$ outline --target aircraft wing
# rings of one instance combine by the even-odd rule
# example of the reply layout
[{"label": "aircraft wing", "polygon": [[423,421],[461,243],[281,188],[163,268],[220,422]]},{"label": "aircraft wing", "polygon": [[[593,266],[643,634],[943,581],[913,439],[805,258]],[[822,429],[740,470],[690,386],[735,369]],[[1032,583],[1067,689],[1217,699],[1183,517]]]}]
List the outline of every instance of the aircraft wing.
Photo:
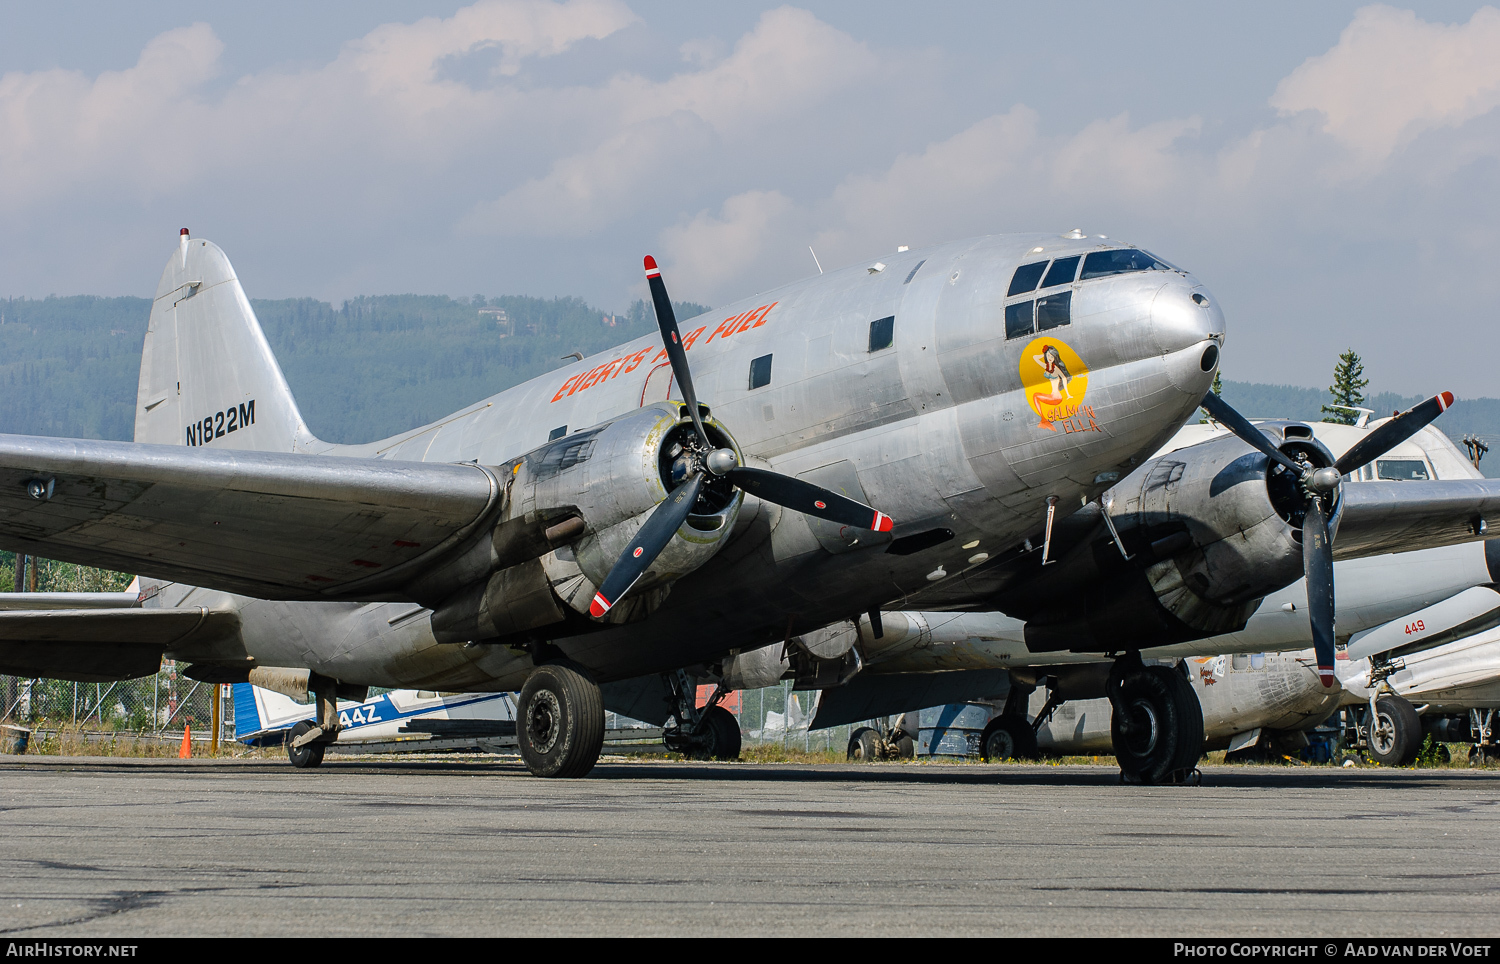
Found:
[{"label": "aircraft wing", "polygon": [[1494,518],[1500,524],[1500,480],[1482,479],[1434,481],[1364,482],[1343,486],[1343,512],[1333,544],[1334,558],[1343,559],[1436,547],[1476,540],[1487,527],[1486,519]]},{"label": "aircraft wing", "polygon": [[170,609],[158,608],[19,610],[0,611],[0,673],[25,677],[44,677],[87,682],[104,682],[141,677],[157,672],[164,650],[188,640],[234,631],[238,624],[237,614],[193,607]]},{"label": "aircraft wing", "polygon": [[438,464],[86,440],[0,435],[0,548],[264,598],[282,599],[397,598],[394,591],[475,530],[501,502],[502,488],[492,471],[475,464]]}]

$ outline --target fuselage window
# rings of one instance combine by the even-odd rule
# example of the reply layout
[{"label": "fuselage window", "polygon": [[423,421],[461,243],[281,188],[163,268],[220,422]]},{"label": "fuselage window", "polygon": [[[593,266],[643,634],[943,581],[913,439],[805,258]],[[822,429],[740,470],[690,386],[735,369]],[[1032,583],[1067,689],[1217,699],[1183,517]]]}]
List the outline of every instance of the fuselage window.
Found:
[{"label": "fuselage window", "polygon": [[1064,291],[1041,297],[1037,302],[1037,331],[1043,331],[1070,324],[1070,313],[1071,291]]},{"label": "fuselage window", "polygon": [[1033,330],[1033,301],[1027,301],[1018,303],[1007,305],[1005,309],[1005,318],[1006,338],[1010,339],[1030,335]]},{"label": "fuselage window", "polygon": [[869,351],[873,353],[893,346],[894,316],[888,316],[871,322],[869,334]]},{"label": "fuselage window", "polygon": [[567,426],[565,425],[554,429],[549,434],[548,441],[554,441],[567,435]]},{"label": "fuselage window", "polygon": [[906,277],[903,284],[909,284],[913,279],[915,275],[925,263],[925,259],[921,260],[914,266]]},{"label": "fuselage window", "polygon": [[749,377],[749,388],[753,390],[769,384],[771,380],[772,360],[772,355],[768,354],[754,359],[750,362]]},{"label": "fuselage window", "polygon": [[1377,478],[1381,480],[1412,481],[1427,480],[1431,478],[1425,462],[1419,459],[1381,459],[1376,461]]},{"label": "fuselage window", "polygon": [[1007,293],[1007,297],[1025,293],[1035,290],[1047,266],[1048,261],[1041,261],[1031,264],[1023,265],[1016,270]]},{"label": "fuselage window", "polygon": [[1070,283],[1074,280],[1081,256],[1072,256],[1054,261],[1042,284],[1043,288]]},{"label": "fuselage window", "polygon": [[1125,249],[1089,253],[1086,257],[1079,280],[1086,280],[1118,274],[1151,270],[1170,270],[1170,266],[1151,255],[1139,249]]}]

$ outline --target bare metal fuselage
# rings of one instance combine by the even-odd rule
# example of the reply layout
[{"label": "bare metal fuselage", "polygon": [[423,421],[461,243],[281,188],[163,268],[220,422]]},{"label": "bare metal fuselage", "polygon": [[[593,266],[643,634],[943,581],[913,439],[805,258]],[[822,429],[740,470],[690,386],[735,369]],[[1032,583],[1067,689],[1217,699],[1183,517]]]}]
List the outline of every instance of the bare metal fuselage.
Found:
[{"label": "bare metal fuselage", "polygon": [[[682,324],[699,395],[734,436],[749,464],[836,482],[897,520],[896,538],[943,528],[953,536],[910,555],[886,552],[888,538],[847,532],[749,497],[726,546],[702,568],[678,580],[664,604],[644,621],[556,637],[552,644],[608,681],[723,657],[867,610],[962,574],[976,553],[1005,551],[1038,534],[1050,496],[1066,510],[1096,496],[1160,446],[1196,408],[1214,375],[1204,350],[1221,342],[1225,325],[1216,305],[1190,275],[1176,271],[1140,271],[1071,284],[1071,323],[1037,335],[1007,339],[1003,320],[1011,276],[1019,263],[1106,247],[1101,241],[1003,235],[902,254],[879,271],[857,266],[757,295]],[[500,690],[518,687],[533,664],[528,654],[504,646],[439,644],[427,611],[411,603],[272,602],[147,580],[148,605],[232,608],[240,613],[240,631],[231,637],[185,640],[167,653],[181,659],[305,668],[353,683],[455,690]],[[346,447],[305,439],[302,452],[349,457],[500,465],[546,443],[554,431],[576,432],[670,395],[657,338],[645,337],[493,396],[436,423],[380,442]],[[1074,359],[1066,381],[1042,368],[1045,347],[1056,342]],[[894,315],[894,345],[871,351],[871,322]],[[751,360],[772,355],[771,384],[750,388]]]}]

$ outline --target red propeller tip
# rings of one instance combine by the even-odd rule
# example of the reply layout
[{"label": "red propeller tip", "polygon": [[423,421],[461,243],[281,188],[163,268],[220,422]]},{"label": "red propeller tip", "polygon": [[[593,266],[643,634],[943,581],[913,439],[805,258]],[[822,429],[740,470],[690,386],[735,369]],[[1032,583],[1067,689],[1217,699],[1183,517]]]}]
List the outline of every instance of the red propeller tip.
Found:
[{"label": "red propeller tip", "polygon": [[876,510],[873,530],[879,532],[887,532],[892,530],[894,524],[892,518]]},{"label": "red propeller tip", "polygon": [[1336,676],[1332,670],[1320,667],[1319,672],[1320,678],[1325,688],[1330,688],[1334,686],[1337,681]]},{"label": "red propeller tip", "polygon": [[603,597],[602,594],[596,592],[590,607],[590,615],[596,618],[604,616],[608,612],[611,607],[610,602]]},{"label": "red propeller tip", "polygon": [[1450,392],[1445,391],[1436,396],[1442,409],[1445,410],[1453,404],[1455,400],[1454,395]]},{"label": "red propeller tip", "polygon": [[653,256],[647,255],[644,259],[644,266],[648,276],[654,273],[659,273],[658,265]]}]

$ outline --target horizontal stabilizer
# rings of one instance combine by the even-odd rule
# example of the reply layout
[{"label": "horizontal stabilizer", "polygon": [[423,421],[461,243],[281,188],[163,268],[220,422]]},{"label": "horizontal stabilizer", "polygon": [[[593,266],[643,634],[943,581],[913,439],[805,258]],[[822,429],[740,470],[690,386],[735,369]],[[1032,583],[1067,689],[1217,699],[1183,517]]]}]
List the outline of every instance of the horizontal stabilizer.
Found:
[{"label": "horizontal stabilizer", "polygon": [[0,610],[0,673],[25,677],[62,679],[83,682],[105,682],[151,675],[157,671],[164,651],[175,645],[202,642],[234,633],[238,627],[238,615],[194,607],[177,609]]},{"label": "horizontal stabilizer", "polygon": [[811,729],[821,729],[879,717],[899,714],[932,706],[974,699],[978,696],[993,696],[1009,692],[1009,671],[1004,669],[984,669],[933,673],[859,675],[844,686],[823,690]]},{"label": "horizontal stabilizer", "polygon": [[1500,593],[1484,586],[1475,586],[1433,605],[1353,637],[1346,651],[1350,661],[1382,654],[1389,658],[1405,656],[1433,648],[1500,625]]},{"label": "horizontal stabilizer", "polygon": [[498,504],[501,489],[492,472],[475,464],[436,464],[115,442],[0,435],[0,548],[259,597],[279,599],[399,598],[399,588],[474,530]]}]

